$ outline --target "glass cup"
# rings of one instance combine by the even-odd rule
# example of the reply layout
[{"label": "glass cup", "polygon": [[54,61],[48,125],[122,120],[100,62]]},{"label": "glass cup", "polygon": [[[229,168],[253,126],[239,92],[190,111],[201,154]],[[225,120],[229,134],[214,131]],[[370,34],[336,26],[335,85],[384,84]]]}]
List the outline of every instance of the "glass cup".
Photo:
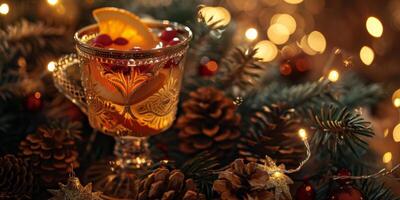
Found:
[{"label": "glass cup", "polygon": [[[92,127],[108,135],[114,136],[116,143],[114,151],[115,158],[106,169],[103,164],[90,168],[88,177],[94,182],[94,187],[101,190],[110,199],[124,199],[133,197],[135,186],[128,183],[133,183],[137,174],[151,164],[147,141],[147,137],[164,131],[171,126],[175,118],[184,67],[183,59],[187,51],[189,42],[192,37],[190,29],[176,23],[153,21],[145,23],[156,33],[168,27],[172,27],[180,33],[181,42],[174,46],[162,47],[149,50],[137,50],[123,51],[106,49],[93,46],[87,43],[98,34],[98,25],[90,25],[79,30],[75,35],[77,55],[69,55],[59,60],[53,73],[54,81],[57,88],[88,115],[89,122]],[[69,74],[73,67],[78,68],[75,73],[81,73],[81,81],[74,81]]]}]

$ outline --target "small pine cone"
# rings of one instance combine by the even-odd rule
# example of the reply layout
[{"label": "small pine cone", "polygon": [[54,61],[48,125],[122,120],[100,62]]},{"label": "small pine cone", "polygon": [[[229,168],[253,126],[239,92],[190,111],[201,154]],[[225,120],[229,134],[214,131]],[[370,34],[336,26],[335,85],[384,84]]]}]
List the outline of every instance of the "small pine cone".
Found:
[{"label": "small pine cone", "polygon": [[27,162],[10,154],[0,157],[0,199],[29,199],[32,195],[34,184],[34,177],[31,169]]},{"label": "small pine cone", "polygon": [[207,151],[220,153],[229,152],[234,148],[236,148],[236,141],[240,135],[239,129],[241,120],[240,115],[236,112],[236,108],[232,100],[224,96],[223,92],[215,88],[209,87],[204,87],[190,93],[190,98],[183,103],[183,114],[178,118],[176,126],[179,130],[180,145],[178,149],[187,154],[192,154],[207,150]]},{"label": "small pine cone", "polygon": [[257,167],[256,163],[252,162],[245,164],[243,159],[237,159],[231,163],[230,167],[224,171],[220,172],[218,179],[214,181],[213,185],[213,189],[220,194],[221,200],[253,200],[257,199],[262,200],[273,199],[273,193],[267,190],[267,186],[266,184],[269,179],[269,176],[267,172]]},{"label": "small pine cone", "polygon": [[205,200],[205,195],[198,192],[195,182],[191,179],[185,179],[184,175],[181,171],[177,170],[170,171],[165,168],[158,168],[144,179],[140,181],[138,200],[201,200]]},{"label": "small pine cone", "polygon": [[49,187],[57,186],[58,182],[64,182],[73,169],[79,167],[78,158],[78,153],[75,138],[67,133],[69,131],[46,128],[39,128],[37,133],[27,135],[27,136],[20,144],[19,148],[23,157],[30,161],[33,166],[35,174],[39,176],[44,186]]},{"label": "small pine cone", "polygon": [[288,109],[283,105],[276,105],[274,104],[270,106],[264,106],[263,109],[256,112],[251,116],[250,121],[252,126],[249,130],[248,134],[241,138],[238,146],[240,157],[252,162],[261,162],[265,157],[267,155],[274,159],[277,163],[282,164],[290,168],[295,167],[299,164],[299,161],[303,159],[305,155],[305,149],[298,135],[298,131],[301,127],[300,120],[296,119],[293,109]]}]

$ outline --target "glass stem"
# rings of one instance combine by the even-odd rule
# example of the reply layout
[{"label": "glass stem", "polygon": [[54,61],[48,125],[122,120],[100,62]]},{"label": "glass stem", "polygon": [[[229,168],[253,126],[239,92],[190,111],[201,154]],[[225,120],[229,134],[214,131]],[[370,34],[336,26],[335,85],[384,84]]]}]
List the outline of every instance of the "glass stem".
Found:
[{"label": "glass stem", "polygon": [[114,154],[116,157],[114,164],[114,169],[119,169],[124,171],[127,170],[141,170],[145,169],[152,164],[150,157],[150,150],[149,152],[147,137],[137,137],[127,136],[125,137],[115,137],[116,143],[114,149]]}]

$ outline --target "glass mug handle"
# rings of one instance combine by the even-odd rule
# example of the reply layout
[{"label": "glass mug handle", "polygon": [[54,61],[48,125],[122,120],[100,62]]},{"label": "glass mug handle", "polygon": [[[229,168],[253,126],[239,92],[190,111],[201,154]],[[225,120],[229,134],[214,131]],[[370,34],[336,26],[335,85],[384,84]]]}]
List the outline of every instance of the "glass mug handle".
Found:
[{"label": "glass mug handle", "polygon": [[[75,104],[87,115],[87,106],[85,94],[84,89],[81,84],[80,69],[80,61],[77,54],[70,54],[62,57],[57,61],[55,70],[52,72],[53,76],[54,84],[58,91],[65,95],[65,96]],[[80,77],[76,77],[77,74]]]}]

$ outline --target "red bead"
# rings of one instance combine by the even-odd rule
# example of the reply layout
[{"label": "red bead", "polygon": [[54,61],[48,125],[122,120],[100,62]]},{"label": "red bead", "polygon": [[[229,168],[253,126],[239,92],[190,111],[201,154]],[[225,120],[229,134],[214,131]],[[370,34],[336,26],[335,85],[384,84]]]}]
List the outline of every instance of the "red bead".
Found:
[{"label": "red bead", "polygon": [[211,76],[215,75],[218,71],[218,66],[217,62],[216,62],[212,60],[209,61],[205,64],[200,66],[200,72],[199,72],[201,76]]},{"label": "red bead", "polygon": [[25,101],[25,106],[28,111],[34,112],[40,110],[42,107],[42,99],[41,94],[40,92],[36,92],[29,95],[28,95]]},{"label": "red bead", "polygon": [[301,58],[298,58],[295,62],[296,69],[300,72],[304,72],[309,70],[310,67],[309,64],[308,60],[305,58],[299,57]]},{"label": "red bead", "polygon": [[280,65],[280,73],[285,76],[287,76],[291,74],[292,72],[292,68],[288,63],[284,63]]},{"label": "red bead", "polygon": [[93,40],[93,44],[95,45],[99,45],[108,46],[112,44],[113,42],[113,41],[109,35],[105,34],[101,34],[99,35]]},{"label": "red bead", "polygon": [[296,200],[314,200],[315,198],[315,190],[314,190],[312,185],[306,182],[297,189],[295,197]]},{"label": "red bead", "polygon": [[335,190],[331,193],[328,199],[331,200],[360,200],[364,199],[362,193],[356,188],[350,185],[344,185],[346,186],[341,186]]},{"label": "red bead", "polygon": [[160,37],[159,37],[161,41],[168,43],[170,41],[175,37],[177,36],[178,32],[172,28],[171,27],[167,27],[163,32],[162,30]]},{"label": "red bead", "polygon": [[127,44],[130,42],[128,40],[122,37],[120,37],[116,38],[113,42],[114,44],[122,46]]},{"label": "red bead", "polygon": [[169,41],[167,45],[169,46],[173,46],[179,43],[180,41],[180,39],[176,37],[174,38],[170,41]]}]

